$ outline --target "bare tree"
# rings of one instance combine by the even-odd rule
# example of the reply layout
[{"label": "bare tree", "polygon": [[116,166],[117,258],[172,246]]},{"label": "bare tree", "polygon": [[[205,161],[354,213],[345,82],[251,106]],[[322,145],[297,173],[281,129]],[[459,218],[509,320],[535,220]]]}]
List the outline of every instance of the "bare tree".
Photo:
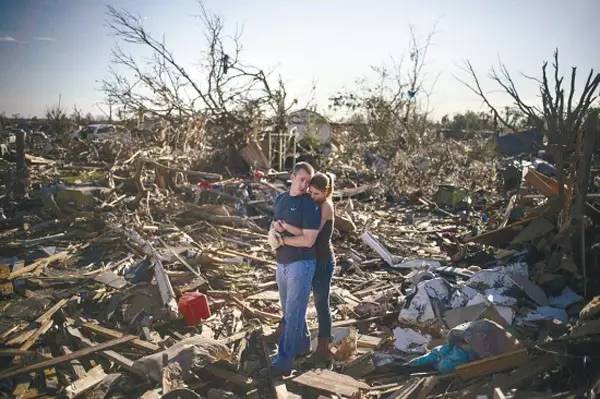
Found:
[{"label": "bare tree", "polygon": [[[547,135],[549,149],[555,160],[558,172],[559,196],[562,211],[559,220],[560,233],[567,236],[572,232],[578,239],[578,249],[581,264],[585,274],[585,254],[582,249],[584,244],[584,212],[589,180],[592,153],[595,141],[600,139],[600,131],[598,121],[598,111],[591,108],[597,98],[597,91],[600,84],[600,74],[591,69],[579,95],[576,97],[576,67],[572,67],[568,86],[563,87],[564,77],[560,74],[558,50],[555,50],[551,72],[548,71],[548,62],[542,63],[542,79],[526,76],[538,83],[542,101],[541,105],[531,105],[526,103],[519,93],[514,80],[505,65],[500,63],[499,70],[492,68],[489,76],[511,99],[514,106],[527,117],[529,123],[543,131]],[[483,89],[472,64],[467,60],[466,70],[470,76],[471,83],[460,81],[478,95],[501,123],[512,130],[518,130],[508,118],[504,117],[491,102]]]},{"label": "bare tree", "polygon": [[382,143],[381,148],[391,152],[387,155],[393,155],[399,147],[414,146],[419,144],[426,127],[427,117],[427,111],[420,106],[421,100],[427,100],[431,92],[425,87],[426,79],[425,68],[428,51],[435,33],[435,26],[428,34],[424,41],[418,40],[415,30],[411,25],[410,30],[410,38],[408,50],[409,62],[405,64],[404,56],[398,61],[393,61],[392,65],[377,66],[371,67],[375,75],[374,79],[361,79],[357,81],[360,92],[346,90],[335,95],[330,100],[334,109],[344,108],[352,112],[358,112],[360,116],[365,118],[368,125],[368,131],[362,133],[362,139],[374,139]]},{"label": "bare tree", "polygon": [[102,86],[105,93],[116,101],[127,112],[133,113],[144,112],[157,117],[179,121],[189,117],[207,116],[214,126],[223,126],[216,139],[225,147],[239,145],[249,133],[239,122],[247,123],[246,118],[239,119],[244,113],[259,114],[268,113],[278,116],[277,120],[282,120],[280,115],[286,111],[286,94],[281,78],[275,86],[269,82],[268,75],[262,69],[245,64],[241,59],[240,31],[229,37],[224,32],[223,18],[208,12],[200,1],[200,22],[204,28],[206,45],[197,73],[193,74],[179,62],[167,46],[165,39],[159,40],[146,30],[141,18],[123,10],[119,10],[111,6],[107,7],[108,25],[113,34],[124,43],[136,45],[151,51],[150,61],[144,63],[118,46],[113,51],[113,67],[110,72],[110,78],[104,80]]}]

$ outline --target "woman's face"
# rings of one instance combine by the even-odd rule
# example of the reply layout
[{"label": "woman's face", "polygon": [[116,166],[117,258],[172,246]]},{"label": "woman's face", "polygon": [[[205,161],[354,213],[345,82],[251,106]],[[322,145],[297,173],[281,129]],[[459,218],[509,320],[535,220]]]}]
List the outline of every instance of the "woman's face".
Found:
[{"label": "woman's face", "polygon": [[326,199],[326,195],[324,191],[322,191],[317,188],[313,186],[309,186],[309,192],[313,201],[314,201],[319,204],[323,203]]}]

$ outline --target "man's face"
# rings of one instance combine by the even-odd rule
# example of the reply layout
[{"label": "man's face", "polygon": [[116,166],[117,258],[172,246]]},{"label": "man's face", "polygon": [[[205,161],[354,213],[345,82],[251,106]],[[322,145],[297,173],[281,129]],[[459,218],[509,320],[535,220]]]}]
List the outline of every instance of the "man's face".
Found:
[{"label": "man's face", "polygon": [[307,191],[311,180],[311,175],[304,170],[305,169],[301,169],[291,175],[291,187],[294,191],[303,193]]}]

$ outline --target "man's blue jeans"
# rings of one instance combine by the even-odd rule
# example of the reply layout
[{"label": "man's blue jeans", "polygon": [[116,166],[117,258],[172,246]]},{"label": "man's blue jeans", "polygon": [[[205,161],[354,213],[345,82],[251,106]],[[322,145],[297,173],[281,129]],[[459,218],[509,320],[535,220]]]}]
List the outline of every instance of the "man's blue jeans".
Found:
[{"label": "man's blue jeans", "polygon": [[335,262],[334,258],[330,258],[324,261],[319,260],[317,263],[312,284],[312,287],[318,322],[318,337],[331,339],[332,321],[330,306],[330,295],[331,283]]},{"label": "man's blue jeans", "polygon": [[274,367],[288,374],[292,370],[295,356],[299,353],[310,352],[310,336],[306,319],[306,314],[316,263],[315,259],[298,261],[288,264],[277,264],[276,278],[283,312],[282,327],[282,333],[279,340],[278,353],[273,363]]}]

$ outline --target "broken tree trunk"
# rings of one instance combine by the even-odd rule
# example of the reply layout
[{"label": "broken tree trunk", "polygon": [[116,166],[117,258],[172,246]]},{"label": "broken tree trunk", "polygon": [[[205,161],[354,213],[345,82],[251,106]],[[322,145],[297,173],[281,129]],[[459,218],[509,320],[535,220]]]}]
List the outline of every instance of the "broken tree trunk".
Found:
[{"label": "broken tree trunk", "polygon": [[584,297],[588,300],[587,291],[587,275],[585,233],[585,222],[584,218],[585,212],[585,206],[590,177],[591,161],[597,138],[600,134],[600,130],[598,120],[598,111],[594,111],[589,114],[582,132],[583,137],[582,141],[582,145],[578,151],[577,180],[575,183],[575,194],[572,217],[573,217],[573,226],[575,230],[574,239],[574,247],[575,253],[580,262],[580,267],[584,280]]}]

